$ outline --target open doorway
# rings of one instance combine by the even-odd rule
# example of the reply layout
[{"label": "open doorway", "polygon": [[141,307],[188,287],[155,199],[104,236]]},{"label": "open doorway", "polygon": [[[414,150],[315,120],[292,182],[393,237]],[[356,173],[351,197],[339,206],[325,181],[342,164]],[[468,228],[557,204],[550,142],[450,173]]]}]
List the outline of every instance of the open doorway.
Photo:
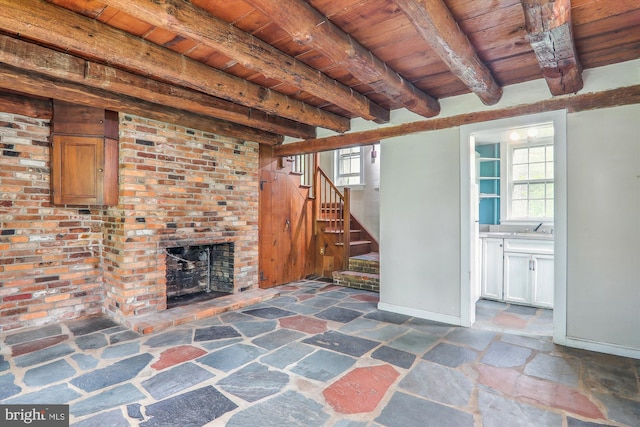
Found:
[{"label": "open doorway", "polygon": [[[566,262],[564,254],[566,227],[566,186],[565,171],[566,133],[565,114],[563,111],[505,119],[461,127],[461,232],[462,261],[461,270],[461,303],[463,323],[471,327],[476,321],[489,325],[485,306],[492,308],[491,316],[499,314],[498,323],[513,321],[512,327],[531,318],[531,313],[542,313],[543,317],[553,309],[553,322],[547,322],[547,327],[560,330],[553,333],[564,333],[565,285],[558,277],[565,277]],[[537,333],[551,334],[537,329]],[[529,316],[518,315],[526,312]]]}]

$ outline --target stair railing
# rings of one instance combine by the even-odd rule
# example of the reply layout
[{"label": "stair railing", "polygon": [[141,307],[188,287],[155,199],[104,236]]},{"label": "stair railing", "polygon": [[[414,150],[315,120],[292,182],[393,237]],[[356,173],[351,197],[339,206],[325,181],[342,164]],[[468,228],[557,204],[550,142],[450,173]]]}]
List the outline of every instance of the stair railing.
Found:
[{"label": "stair railing", "polygon": [[311,154],[302,154],[291,156],[291,166],[292,172],[301,175],[301,185],[310,187],[309,197],[313,198],[314,190],[313,186],[315,166],[318,162],[318,156],[316,152]]},{"label": "stair railing", "polygon": [[[348,265],[350,250],[350,188],[344,188],[344,194],[342,194],[332,181],[321,168],[317,165],[315,176],[315,182],[314,186],[316,195],[314,209],[315,218],[325,220],[325,231],[333,231],[336,236],[336,244],[342,244],[344,250],[344,266]],[[315,221],[315,234],[318,234],[319,230],[318,220]]]}]

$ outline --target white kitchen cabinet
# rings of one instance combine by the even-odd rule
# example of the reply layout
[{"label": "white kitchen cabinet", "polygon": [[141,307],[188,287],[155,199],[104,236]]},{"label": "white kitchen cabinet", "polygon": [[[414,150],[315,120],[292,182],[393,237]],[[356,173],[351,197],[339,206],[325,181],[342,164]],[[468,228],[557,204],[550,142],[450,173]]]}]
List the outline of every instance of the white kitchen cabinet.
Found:
[{"label": "white kitchen cabinet", "polygon": [[481,296],[488,299],[503,300],[503,239],[493,238],[483,238],[482,241],[482,289]]},{"label": "white kitchen cabinet", "polygon": [[491,299],[513,303],[548,308],[553,308],[554,279],[553,240],[513,238],[508,239],[485,237],[483,239],[482,278],[482,298]]}]

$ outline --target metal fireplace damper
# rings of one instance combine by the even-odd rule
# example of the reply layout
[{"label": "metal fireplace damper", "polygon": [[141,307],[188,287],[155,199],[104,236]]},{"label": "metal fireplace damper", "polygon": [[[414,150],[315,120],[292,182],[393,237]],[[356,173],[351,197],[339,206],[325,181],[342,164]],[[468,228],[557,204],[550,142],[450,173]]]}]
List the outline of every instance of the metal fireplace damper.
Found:
[{"label": "metal fireplace damper", "polygon": [[166,248],[166,282],[167,308],[172,308],[215,298],[233,293],[233,243],[222,243],[220,244]]}]

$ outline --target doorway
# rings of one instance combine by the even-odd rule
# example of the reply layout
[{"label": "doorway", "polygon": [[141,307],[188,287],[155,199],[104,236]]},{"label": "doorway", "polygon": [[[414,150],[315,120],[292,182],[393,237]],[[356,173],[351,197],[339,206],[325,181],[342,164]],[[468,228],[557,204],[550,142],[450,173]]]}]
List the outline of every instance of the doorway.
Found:
[{"label": "doorway", "polygon": [[[463,325],[472,326],[476,320],[476,305],[482,296],[482,267],[481,263],[482,255],[481,234],[491,231],[508,233],[527,232],[533,233],[534,227],[546,227],[546,231],[553,229],[553,288],[551,289],[554,309],[553,314],[554,337],[566,336],[566,224],[566,111],[557,111],[475,124],[461,127],[460,135],[461,149],[461,248],[463,248],[461,260],[461,317]],[[512,197],[504,197],[507,191],[513,192],[513,182],[499,182],[513,172],[502,159],[514,154],[507,151],[508,144],[501,146],[489,144],[499,142],[498,135],[508,138],[516,130],[526,136],[526,130],[547,123],[551,125],[553,130],[551,154],[554,166],[552,191],[554,197],[547,197],[546,209],[553,210],[551,221],[534,222],[539,219],[536,209],[540,204],[537,194],[531,208],[537,213],[534,220],[519,218],[517,209],[522,208],[523,203],[512,203]],[[491,170],[484,183],[479,180],[480,172],[479,158],[488,159],[492,156],[501,159],[496,161],[486,160],[492,167],[484,167],[483,173]],[[480,150],[483,154],[477,153],[476,143],[487,146]],[[525,207],[529,198],[523,197]],[[481,208],[481,199],[485,206]],[[539,187],[533,189],[538,192]]]}]

